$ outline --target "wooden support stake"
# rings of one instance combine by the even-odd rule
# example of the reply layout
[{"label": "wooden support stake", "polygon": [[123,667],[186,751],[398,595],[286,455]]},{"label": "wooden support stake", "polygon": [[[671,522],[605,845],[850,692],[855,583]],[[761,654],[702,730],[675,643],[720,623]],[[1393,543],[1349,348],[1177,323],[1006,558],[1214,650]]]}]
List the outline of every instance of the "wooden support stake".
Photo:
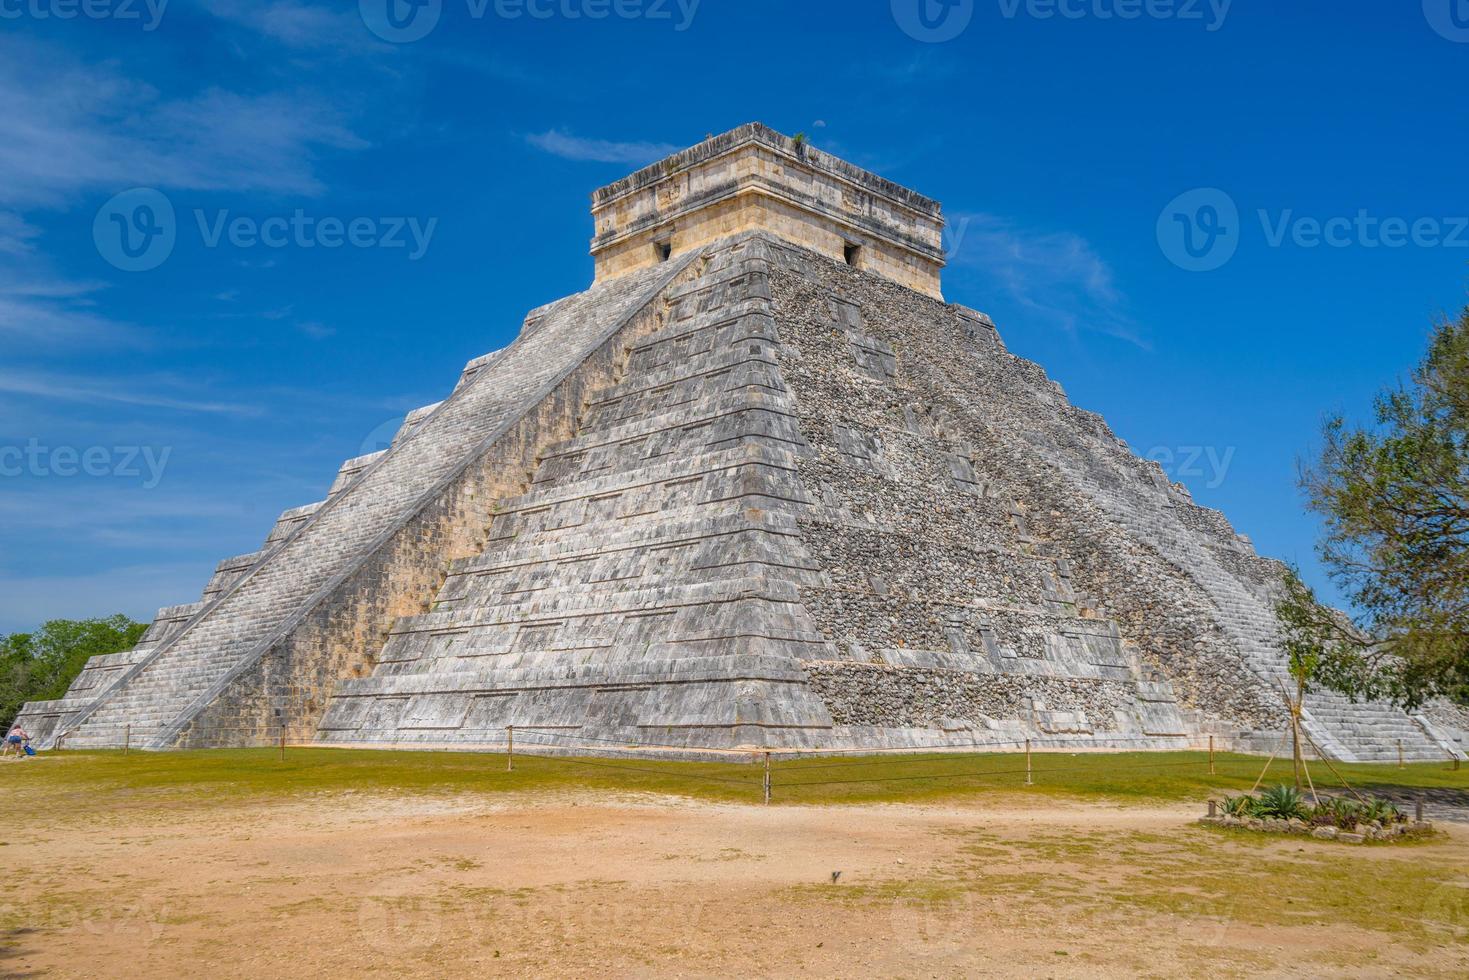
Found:
[{"label": "wooden support stake", "polygon": [[1405,768],[1403,748],[1403,744],[1401,738],[1397,742],[1398,766],[1399,770]]},{"label": "wooden support stake", "polygon": [[1424,813],[1423,801],[1421,797],[1415,800],[1415,817],[1417,823],[1423,823]]},{"label": "wooden support stake", "polygon": [[129,754],[130,748],[130,724],[125,726],[125,736],[124,753],[125,755]]},{"label": "wooden support stake", "polygon": [[507,728],[507,772],[514,772],[513,761],[513,730],[514,726],[510,724]]},{"label": "wooden support stake", "polygon": [[1028,737],[1025,741],[1026,773],[1025,785],[1029,786],[1033,785],[1032,770],[1031,747],[1031,741]]},{"label": "wooden support stake", "polygon": [[1214,737],[1211,733],[1209,736],[1209,746],[1208,750],[1209,756],[1209,775],[1216,775],[1215,762],[1215,752]]},{"label": "wooden support stake", "polygon": [[284,762],[286,758],[286,734],[284,725],[281,726],[279,737],[280,761]]},{"label": "wooden support stake", "polygon": [[764,752],[763,798],[765,805],[769,805],[771,801],[771,752]]}]

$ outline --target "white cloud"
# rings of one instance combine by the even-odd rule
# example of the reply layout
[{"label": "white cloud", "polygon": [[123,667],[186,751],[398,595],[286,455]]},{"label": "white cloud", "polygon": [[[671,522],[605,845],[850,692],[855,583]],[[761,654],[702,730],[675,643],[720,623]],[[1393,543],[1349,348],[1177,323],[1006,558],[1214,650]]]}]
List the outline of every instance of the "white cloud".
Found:
[{"label": "white cloud", "polygon": [[981,284],[1000,289],[1020,306],[1074,334],[1083,331],[1099,332],[1145,348],[1149,346],[1126,311],[1126,299],[1115,284],[1113,270],[1085,238],[1070,232],[1040,232],[1019,228],[1012,220],[985,213],[950,213],[944,239],[950,267],[969,271]]},{"label": "white cloud", "polygon": [[[74,346],[80,344],[115,346],[136,344],[139,339],[137,330],[133,327],[70,305],[20,294],[8,294],[6,285],[0,283],[0,338],[9,344],[56,346]],[[77,289],[76,284],[58,284],[56,288]]]},{"label": "white cloud", "polygon": [[113,321],[96,313],[93,294],[107,286],[103,281],[69,279],[56,273],[43,253],[36,248],[40,230],[13,213],[0,211],[0,253],[6,257],[0,264],[0,340],[29,349],[83,344],[107,348],[138,343],[141,333],[130,324]]},{"label": "white cloud", "polygon": [[380,46],[366,29],[356,10],[356,3],[346,7],[308,4],[284,0],[262,3],[257,0],[204,0],[203,6],[217,18],[238,25],[290,47],[303,48],[342,48],[357,49]]},{"label": "white cloud", "polygon": [[336,334],[336,329],[313,319],[296,323],[296,329],[309,338],[319,340],[330,338]]},{"label": "white cloud", "polygon": [[642,166],[677,152],[683,148],[672,144],[641,141],[625,142],[578,137],[557,129],[553,129],[543,133],[526,135],[526,142],[541,150],[564,159],[625,164],[633,166]]},{"label": "white cloud", "polygon": [[61,206],[82,192],[117,191],[135,185],[196,190],[249,190],[312,195],[324,189],[315,169],[318,156],[323,150],[364,148],[331,102],[306,90],[246,95],[212,88],[181,98],[167,98],[150,86],[126,77],[115,63],[81,64],[60,51],[0,38],[0,90],[6,91],[6,109],[0,116],[0,202],[13,206]]},{"label": "white cloud", "polygon": [[33,248],[32,240],[39,235],[39,229],[26,221],[20,215],[0,210],[0,253],[7,253],[13,255],[21,255],[31,252]]},{"label": "white cloud", "polygon": [[141,379],[143,384],[126,385],[115,377],[97,378],[0,368],[0,393],[5,393],[98,405],[121,404],[189,412],[249,417],[263,414],[259,406],[201,399],[190,395],[185,387],[168,378]]}]

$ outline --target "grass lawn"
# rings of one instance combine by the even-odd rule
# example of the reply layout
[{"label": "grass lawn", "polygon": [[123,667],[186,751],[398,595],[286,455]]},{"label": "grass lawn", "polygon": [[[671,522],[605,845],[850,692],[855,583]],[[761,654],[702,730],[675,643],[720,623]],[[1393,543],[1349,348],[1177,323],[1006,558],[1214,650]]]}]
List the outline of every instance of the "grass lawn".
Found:
[{"label": "grass lawn", "polygon": [[[204,750],[163,753],[66,751],[0,767],[0,783],[48,809],[85,807],[99,794],[125,794],[141,802],[180,803],[191,799],[282,797],[347,790],[496,794],[565,789],[649,792],[716,801],[759,802],[763,773],[759,764],[590,758],[572,759],[516,754],[514,772],[506,772],[504,754],[289,748],[283,762],[275,749]],[[968,798],[980,794],[1024,794],[1140,802],[1203,801],[1212,793],[1247,791],[1261,773],[1263,758],[1219,753],[1212,776],[1204,752],[1037,754],[1033,758],[1033,786],[1025,787],[1025,758],[1019,754],[945,754],[820,758],[776,761],[771,772],[775,804],[881,803]],[[1337,772],[1360,791],[1401,793],[1422,789],[1452,796],[1461,791],[1469,806],[1469,769],[1453,771],[1446,762],[1407,765],[1336,765]],[[1339,789],[1342,783],[1321,763],[1314,763],[1311,772],[1318,789]],[[1262,785],[1291,781],[1290,760],[1275,760]]]},{"label": "grass lawn", "polygon": [[[0,974],[193,975],[203,966],[236,976],[585,975],[594,963],[600,975],[1045,976],[1469,975],[1469,832],[1455,824],[1422,841],[1359,847],[1203,826],[1194,821],[1209,795],[1250,789],[1265,759],[1221,754],[1211,777],[1206,753],[1035,754],[1030,788],[1020,753],[793,759],[773,765],[774,807],[760,806],[763,765],[521,756],[507,773],[504,754],[288,748],[159,753],[63,751],[0,766],[0,790],[25,830],[0,844],[10,901],[0,912]],[[1337,767],[1360,790],[1467,805],[1469,771],[1427,764]],[[1290,763],[1276,761],[1265,783],[1290,779]],[[1323,764],[1316,765],[1319,787],[1338,785]]]}]

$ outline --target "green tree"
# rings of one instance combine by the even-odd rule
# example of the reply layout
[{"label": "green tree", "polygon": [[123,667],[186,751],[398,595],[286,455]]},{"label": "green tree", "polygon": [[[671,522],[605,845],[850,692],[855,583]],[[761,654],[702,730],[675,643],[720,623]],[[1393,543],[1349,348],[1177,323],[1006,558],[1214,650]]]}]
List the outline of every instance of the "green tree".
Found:
[{"label": "green tree", "polygon": [[1315,464],[1303,469],[1302,482],[1311,509],[1323,518],[1324,532],[1319,551],[1324,563],[1359,614],[1349,629],[1324,613],[1296,617],[1296,636],[1328,654],[1327,683],[1351,695],[1388,696],[1412,708],[1440,694],[1469,704],[1469,310],[1454,320],[1445,320],[1435,328],[1426,356],[1405,381],[1381,393],[1375,401],[1373,425],[1355,428],[1338,415],[1325,422],[1322,453]]},{"label": "green tree", "polygon": [[55,620],[45,623],[36,633],[14,633],[0,641],[0,718],[7,728],[25,701],[60,699],[90,657],[132,649],[138,642],[148,627],[119,614],[108,618],[79,621]]},{"label": "green tree", "polygon": [[1367,640],[1345,615],[1322,604],[1301,578],[1296,568],[1290,567],[1284,576],[1283,591],[1275,606],[1292,687],[1283,691],[1290,715],[1294,772],[1297,792],[1302,789],[1304,766],[1302,747],[1301,714],[1307,694],[1323,686],[1354,696],[1380,694],[1379,671],[1374,667]]}]

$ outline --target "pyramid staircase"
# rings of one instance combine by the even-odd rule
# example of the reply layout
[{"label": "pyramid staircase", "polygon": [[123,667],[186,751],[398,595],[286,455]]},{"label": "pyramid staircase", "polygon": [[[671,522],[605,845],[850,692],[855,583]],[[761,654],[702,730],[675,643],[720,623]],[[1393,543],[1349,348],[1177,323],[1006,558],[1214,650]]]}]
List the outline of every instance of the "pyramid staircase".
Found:
[{"label": "pyramid staircase", "polygon": [[595,728],[602,737],[703,745],[801,741],[803,732],[831,726],[825,709],[807,692],[800,661],[825,653],[824,641],[799,610],[797,589],[822,577],[800,545],[789,509],[808,502],[794,475],[793,455],[803,444],[775,365],[776,337],[757,240],[718,251],[700,277],[669,292],[666,326],[629,346],[619,380],[590,398],[574,436],[544,450],[528,493],[500,501],[484,553],[455,563],[430,612],[398,621],[371,677],[341,683],[321,724],[319,740],[336,744],[429,741],[496,742],[511,725],[547,732]]},{"label": "pyramid staircase", "polygon": [[[58,718],[51,739],[64,734],[67,747],[167,747],[179,744],[229,744],[280,725],[280,707],[289,704],[295,727],[309,732],[327,692],[338,677],[363,668],[367,636],[382,636],[391,620],[415,607],[439,583],[448,560],[475,551],[495,498],[521,485],[540,439],[567,428],[570,402],[611,362],[610,339],[632,322],[696,258],[692,255],[593,289],[532,313],[521,336],[506,350],[470,363],[450,399],[409,419],[389,450],[345,464],[328,500],[283,514],[261,554],[223,563],[200,605],[172,617],[137,650],[97,667],[111,674],[86,701]],[[503,363],[505,370],[486,371],[491,363]]]},{"label": "pyramid staircase", "polygon": [[[1283,706],[1294,684],[1279,654],[1279,636],[1273,609],[1273,584],[1285,569],[1279,563],[1258,558],[1247,540],[1236,534],[1221,513],[1197,506],[1182,486],[1168,481],[1157,464],[1140,461],[1115,440],[1090,438],[1080,450],[1060,454],[1051,440],[1067,438],[1055,428],[1042,438],[1039,427],[1022,430],[1033,442],[1033,448],[1091,494],[1104,512],[1198,585],[1222,614],[1213,618],[1251,670]],[[1443,761],[1461,753],[1422,719],[1384,702],[1355,703],[1334,692],[1319,690],[1308,693],[1302,719],[1307,734],[1319,749],[1335,760],[1364,762],[1411,761]],[[1132,471],[1135,479],[1096,479],[1095,461],[1117,457],[1124,454],[1113,473]],[[1246,573],[1230,572],[1220,562],[1228,556]],[[1092,462],[1092,470],[1077,465],[1078,459]]]}]

